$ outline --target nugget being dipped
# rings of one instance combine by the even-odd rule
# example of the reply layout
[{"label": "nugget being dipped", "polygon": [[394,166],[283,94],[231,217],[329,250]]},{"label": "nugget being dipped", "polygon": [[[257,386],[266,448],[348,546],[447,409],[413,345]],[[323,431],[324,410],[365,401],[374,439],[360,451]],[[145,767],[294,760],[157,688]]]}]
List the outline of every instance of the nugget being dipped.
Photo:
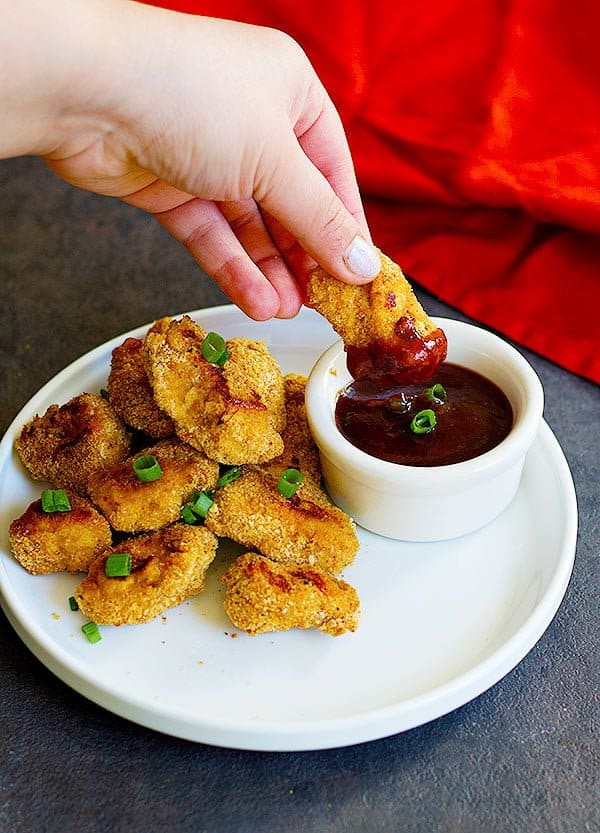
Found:
[{"label": "nugget being dipped", "polygon": [[[205,573],[216,553],[217,539],[205,528],[176,523],[158,532],[130,538],[102,554],[91,565],[88,575],[77,588],[74,595],[82,612],[96,623],[116,625],[146,622],[203,590]],[[131,554],[131,574],[112,578],[106,575],[106,562],[109,555],[116,552]]]},{"label": "nugget being dipped", "polygon": [[301,471],[305,477],[310,477],[315,483],[320,484],[321,480],[321,470],[318,449],[311,434],[306,417],[305,400],[306,376],[298,374],[289,374],[284,377],[286,424],[281,434],[284,445],[282,454],[270,461],[261,465],[261,469],[279,477],[282,471],[288,468],[295,468]]},{"label": "nugget being dipped", "polygon": [[66,491],[71,510],[47,512],[43,510],[41,500],[34,501],[21,516],[12,522],[9,529],[9,541],[14,556],[27,571],[33,574],[46,574],[61,571],[75,572],[86,571],[96,556],[111,545],[111,532],[109,524],[87,499],[71,491]]},{"label": "nugget being dipped", "polygon": [[371,283],[363,285],[349,285],[336,280],[319,267],[310,276],[307,287],[307,303],[328,319],[343,341],[347,354],[348,369],[355,379],[368,378],[381,385],[399,385],[416,383],[430,379],[438,366],[445,359],[447,348],[446,336],[425,313],[398,265],[381,253],[381,272]]},{"label": "nugget being dipped", "polygon": [[279,367],[263,343],[237,338],[226,342],[226,358],[222,364],[210,361],[203,355],[203,345],[207,332],[185,315],[181,320],[161,319],[149,330],[144,343],[145,364],[157,404],[174,420],[177,433],[182,439],[205,453],[210,458],[226,464],[259,463],[273,458],[283,451],[283,442],[279,433],[285,425],[283,381]]},{"label": "nugget being dipped", "polygon": [[[145,449],[123,461],[96,473],[89,481],[89,494],[94,503],[102,512],[115,530],[130,532],[148,531],[158,529],[179,519],[181,507],[194,492],[213,488],[218,478],[219,468],[217,463],[209,459],[201,452],[178,440],[167,440]],[[160,468],[161,475],[152,481],[140,480],[134,468],[135,461],[148,456],[154,457]]]},{"label": "nugget being dipped", "polygon": [[245,546],[255,549],[274,560],[297,565],[315,567],[337,574],[353,561],[359,546],[353,522],[344,512],[331,504],[324,492],[308,478],[303,482],[294,496],[288,499],[282,496],[277,489],[278,476],[249,466],[243,472],[240,478],[215,492],[214,502],[207,515],[206,526],[217,535],[231,538]]},{"label": "nugget being dipped", "polygon": [[107,385],[110,403],[126,424],[156,440],[165,439],[174,435],[175,427],[171,418],[160,409],[156,403],[144,364],[143,353],[143,343],[142,339],[128,338],[112,351],[111,368]]},{"label": "nugget being dipped", "polygon": [[324,571],[313,568],[297,567],[274,562],[256,553],[247,553],[237,559],[221,579],[227,587],[224,603],[225,610],[234,625],[252,635],[295,628],[317,628],[325,633],[338,636],[347,631],[354,631],[358,625],[360,613],[360,603],[354,587]]},{"label": "nugget being dipped", "polygon": [[124,424],[111,405],[100,396],[87,393],[83,393],[61,406],[52,404],[42,416],[37,416],[25,425],[15,443],[17,451],[23,463],[34,479],[46,480],[58,487],[71,489],[81,494],[86,494],[88,481],[96,471],[123,460],[129,452],[130,436]]}]

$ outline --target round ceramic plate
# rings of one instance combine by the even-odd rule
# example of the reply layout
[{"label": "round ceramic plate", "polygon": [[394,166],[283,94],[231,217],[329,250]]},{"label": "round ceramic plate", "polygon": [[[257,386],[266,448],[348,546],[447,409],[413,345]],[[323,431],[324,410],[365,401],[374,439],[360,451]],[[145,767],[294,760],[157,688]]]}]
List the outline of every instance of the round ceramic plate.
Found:
[{"label": "round ceramic plate", "polygon": [[[85,617],[69,610],[67,602],[80,578],[63,574],[31,577],[10,555],[7,532],[10,521],[21,514],[44,486],[29,479],[13,450],[13,441],[24,423],[53,403],[61,404],[83,391],[98,392],[106,383],[112,349],[124,339],[122,335],[82,357],[52,379],[22,410],[0,444],[0,584],[3,609],[22,640],[53,673],[82,695],[125,718],[172,735],[216,745],[257,750],[303,750],[347,745],[397,733],[438,717],[474,698],[508,673],[536,643],[552,619],[565,592],[573,564],[577,519],[574,489],[567,463],[553,434],[545,423],[527,458],[520,490],[510,507],[487,528],[454,541],[430,544],[400,543],[359,530],[361,547],[355,562],[342,576],[358,589],[362,607],[361,624],[355,633],[333,638],[316,631],[295,631],[251,637],[234,629],[223,610],[220,577],[240,548],[224,541],[209,572],[206,591],[146,625],[101,628],[102,642],[90,645],[79,631]],[[240,336],[266,341],[285,372],[308,373],[316,359],[337,338],[326,321],[307,309],[292,321],[251,322],[232,306],[189,313],[205,327],[229,337]],[[141,337],[147,327],[128,334]]]}]

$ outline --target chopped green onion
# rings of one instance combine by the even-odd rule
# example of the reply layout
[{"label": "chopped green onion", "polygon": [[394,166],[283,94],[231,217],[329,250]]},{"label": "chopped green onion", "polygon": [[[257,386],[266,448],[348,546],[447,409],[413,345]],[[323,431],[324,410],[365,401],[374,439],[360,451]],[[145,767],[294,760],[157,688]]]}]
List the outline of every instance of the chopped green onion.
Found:
[{"label": "chopped green onion", "polygon": [[181,520],[187,524],[192,525],[196,524],[199,519],[194,513],[188,504],[186,504],[181,508],[180,513]]},{"label": "chopped green onion", "polygon": [[154,455],[142,455],[135,460],[132,465],[138,479],[143,482],[150,482],[159,479],[163,473],[159,463]]},{"label": "chopped green onion", "polygon": [[122,577],[130,575],[131,571],[131,563],[132,561],[131,554],[127,553],[111,553],[107,558],[105,564],[105,573],[107,577]]},{"label": "chopped green onion", "polygon": [[207,515],[214,502],[212,496],[206,492],[201,491],[192,496],[192,501],[188,504],[192,512],[199,518],[206,518]]},{"label": "chopped green onion", "polygon": [[210,362],[222,366],[228,357],[225,341],[222,336],[214,332],[209,332],[204,339],[201,346],[201,352],[203,357]]},{"label": "chopped green onion", "polygon": [[241,466],[232,466],[221,475],[217,481],[216,486],[217,488],[221,488],[225,486],[238,479],[241,475]]},{"label": "chopped green onion", "polygon": [[434,410],[426,409],[417,413],[410,422],[410,430],[416,434],[423,434],[431,432],[435,428],[437,420]]},{"label": "chopped green onion", "polygon": [[290,498],[294,496],[303,480],[303,475],[298,469],[290,468],[283,472],[277,486],[277,489],[282,496],[286,498]]},{"label": "chopped green onion", "polygon": [[54,490],[49,489],[43,491],[41,498],[41,502],[42,510],[47,513],[62,512],[66,512],[71,510],[71,505],[68,497],[65,491],[61,489]]},{"label": "chopped green onion", "polygon": [[393,412],[400,413],[406,412],[409,408],[409,403],[403,395],[398,396],[394,396],[389,399],[386,404],[389,410]]},{"label": "chopped green onion", "polygon": [[447,394],[445,388],[440,383],[436,383],[430,388],[426,390],[425,395],[429,401],[441,404],[445,402]]},{"label": "chopped green onion", "polygon": [[68,600],[69,606],[72,612],[73,611],[77,611],[79,608],[77,601],[74,596],[70,596]]},{"label": "chopped green onion", "polygon": [[93,644],[99,642],[102,638],[96,623],[92,621],[89,621],[81,627],[81,629],[88,641]]}]

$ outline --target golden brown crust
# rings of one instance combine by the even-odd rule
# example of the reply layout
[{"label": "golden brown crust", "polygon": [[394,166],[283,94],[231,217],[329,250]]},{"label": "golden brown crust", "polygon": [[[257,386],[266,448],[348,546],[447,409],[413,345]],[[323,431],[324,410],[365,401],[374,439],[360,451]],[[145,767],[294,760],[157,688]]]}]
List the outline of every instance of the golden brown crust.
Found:
[{"label": "golden brown crust", "polygon": [[237,481],[217,491],[205,525],[217,535],[231,538],[245,546],[255,549],[274,560],[314,567],[337,573],[352,562],[360,547],[352,520],[339,509],[331,504],[323,491],[310,480],[304,481],[293,498],[287,499],[281,496],[277,490],[278,476],[248,466]]},{"label": "golden brown crust", "polygon": [[143,339],[127,338],[123,343],[115,348],[112,353],[110,372],[107,385],[110,403],[126,424],[156,440],[165,439],[173,436],[175,432],[173,421],[156,404],[144,364],[143,353]]},{"label": "golden brown crust", "polygon": [[284,444],[284,449],[281,455],[270,461],[261,465],[260,468],[275,475],[279,478],[281,471],[290,468],[298,468],[305,477],[309,477],[319,485],[322,478],[318,449],[311,434],[306,417],[305,398],[305,392],[307,377],[299,374],[289,374],[284,377],[286,423],[285,427],[281,434]]},{"label": "golden brown crust", "polygon": [[[88,575],[75,591],[75,597],[82,612],[97,624],[136,624],[151,620],[167,609],[202,591],[206,570],[214,558],[217,546],[216,538],[205,528],[176,523],[157,532],[130,538],[102,554],[92,563]],[[105,575],[105,561],[111,552],[129,552],[132,557],[132,574],[126,577],[110,578]]]},{"label": "golden brown crust", "polygon": [[[219,468],[217,463],[208,459],[204,454],[179,440],[167,440],[145,449],[122,462],[98,472],[89,480],[89,496],[116,530],[131,532],[155,530],[179,519],[181,506],[189,499],[193,492],[213,488],[218,478]],[[133,461],[143,455],[155,455],[163,473],[159,479],[149,482],[140,481],[133,468]]]},{"label": "golden brown crust", "polygon": [[224,607],[229,617],[236,627],[252,635],[295,628],[317,628],[325,633],[338,636],[347,631],[355,631],[358,625],[360,613],[360,603],[355,590],[350,585],[326,572],[315,568],[298,567],[277,563],[255,553],[247,553],[237,559],[221,579],[227,586]]},{"label": "golden brown crust", "polygon": [[437,325],[427,316],[399,266],[381,252],[381,272],[371,283],[359,285],[346,284],[334,279],[320,267],[311,274],[307,286],[308,303],[329,320],[346,345],[366,346],[375,338],[391,339],[394,335],[394,327],[400,316],[405,315],[411,316],[420,335],[427,335],[437,329]]},{"label": "golden brown crust", "polygon": [[144,361],[157,403],[174,420],[178,435],[185,441],[204,452],[210,458],[226,464],[259,463],[273,458],[282,452],[283,444],[279,432],[285,424],[283,381],[279,367],[263,343],[234,338],[226,343],[229,357],[222,368],[205,360],[201,352],[201,346],[206,334],[202,328],[185,315],[181,320],[161,319],[149,330],[144,343]]},{"label": "golden brown crust", "polygon": [[34,501],[21,516],[12,522],[9,529],[10,546],[17,561],[31,574],[44,574],[62,571],[75,572],[87,570],[94,558],[111,545],[111,532],[109,524],[88,500],[71,491],[67,491],[71,506],[71,511],[47,513],[42,510],[41,500]]},{"label": "golden brown crust", "polygon": [[447,344],[445,334],[425,313],[398,265],[381,253],[381,272],[372,282],[364,285],[349,285],[336,280],[319,268],[312,273],[307,284],[307,303],[327,318],[344,341],[349,372],[357,379],[368,378],[384,386],[418,383],[430,379],[446,356]]},{"label": "golden brown crust", "polygon": [[130,436],[123,423],[110,404],[98,395],[83,393],[61,406],[52,404],[42,416],[37,416],[25,425],[15,443],[16,448],[23,463],[34,479],[46,480],[58,487],[70,489],[81,494],[86,494],[88,480],[96,471],[123,460],[129,452]]}]

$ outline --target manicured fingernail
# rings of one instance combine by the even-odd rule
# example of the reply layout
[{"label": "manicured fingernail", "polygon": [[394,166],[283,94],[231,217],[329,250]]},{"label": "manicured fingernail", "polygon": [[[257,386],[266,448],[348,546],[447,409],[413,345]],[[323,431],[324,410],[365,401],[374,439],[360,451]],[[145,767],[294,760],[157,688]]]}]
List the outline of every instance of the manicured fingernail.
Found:
[{"label": "manicured fingernail", "polygon": [[366,279],[371,279],[377,276],[381,269],[381,261],[379,255],[373,246],[368,243],[360,236],[356,236],[352,241],[346,251],[343,258],[346,265],[353,273],[359,277]]}]

